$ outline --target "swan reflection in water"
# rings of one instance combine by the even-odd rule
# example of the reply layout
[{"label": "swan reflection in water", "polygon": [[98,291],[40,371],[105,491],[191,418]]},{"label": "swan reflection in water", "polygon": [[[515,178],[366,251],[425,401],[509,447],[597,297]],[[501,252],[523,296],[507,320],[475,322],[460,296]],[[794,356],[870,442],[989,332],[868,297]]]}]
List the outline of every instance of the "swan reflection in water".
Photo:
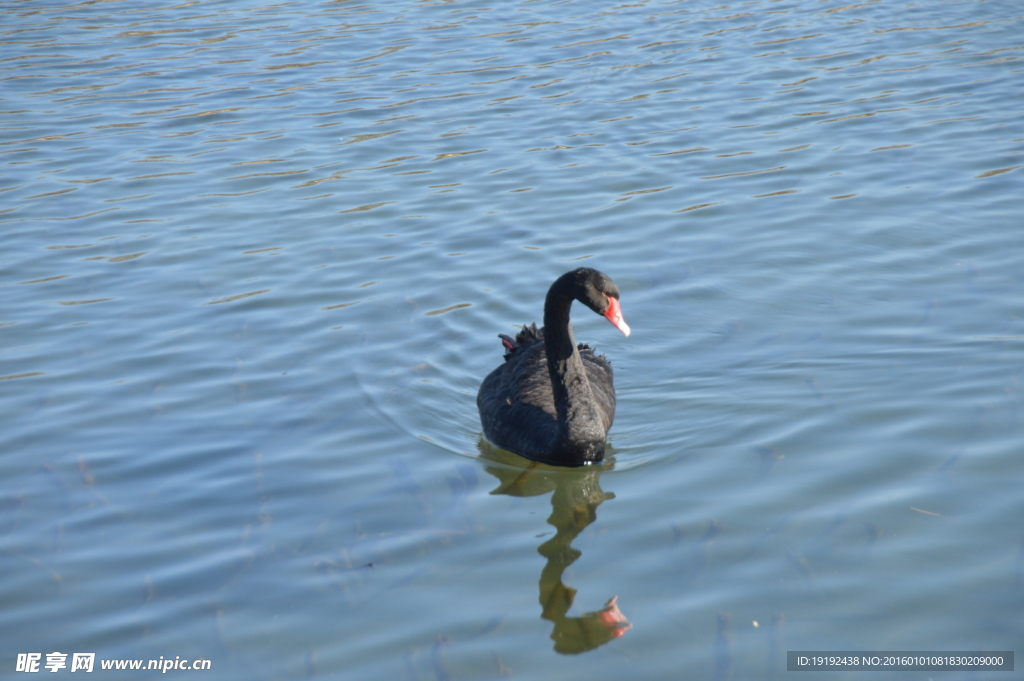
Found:
[{"label": "swan reflection in water", "polygon": [[538,552],[548,560],[539,579],[539,599],[542,609],[541,616],[555,624],[551,634],[555,651],[564,654],[576,654],[588,651],[624,634],[632,626],[619,609],[616,595],[610,598],[603,609],[576,617],[567,616],[577,590],[563,585],[562,576],[565,570],[581,556],[581,552],[571,547],[571,543],[596,517],[597,507],[606,500],[614,498],[614,494],[604,492],[600,486],[600,473],[613,467],[610,460],[603,464],[578,468],[553,467],[528,460],[481,440],[479,446],[483,458],[492,463],[485,468],[501,482],[491,493],[523,497],[536,496],[551,492],[552,512],[547,521],[557,529],[555,535],[538,547]]}]

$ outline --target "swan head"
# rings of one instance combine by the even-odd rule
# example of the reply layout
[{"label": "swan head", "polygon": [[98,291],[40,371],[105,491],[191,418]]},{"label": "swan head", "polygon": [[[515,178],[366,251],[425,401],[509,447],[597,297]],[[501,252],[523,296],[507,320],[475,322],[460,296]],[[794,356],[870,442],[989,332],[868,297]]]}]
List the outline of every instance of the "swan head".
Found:
[{"label": "swan head", "polygon": [[631,330],[624,320],[619,299],[621,294],[615,283],[605,274],[595,269],[589,268],[580,268],[562,276],[570,276],[575,280],[577,287],[576,299],[584,303],[595,312],[605,317],[626,336],[630,335]]}]

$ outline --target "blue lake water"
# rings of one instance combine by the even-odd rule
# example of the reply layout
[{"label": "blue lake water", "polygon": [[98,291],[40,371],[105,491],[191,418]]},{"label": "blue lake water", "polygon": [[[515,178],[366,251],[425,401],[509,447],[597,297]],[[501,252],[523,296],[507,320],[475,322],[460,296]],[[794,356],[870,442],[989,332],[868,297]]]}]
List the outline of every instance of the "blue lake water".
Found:
[{"label": "blue lake water", "polygon": [[[409,2],[396,2],[6,3],[0,10],[0,378],[0,677],[16,677],[17,654],[96,652],[96,678],[131,676],[99,668],[101,659],[208,659],[215,679],[782,679],[787,650],[1024,650],[1024,218],[1024,5],[1010,0],[934,2]],[[613,360],[619,404],[604,465],[570,470],[535,465],[484,443],[474,398],[481,379],[502,360],[498,335],[540,318],[546,289],[559,274],[582,264],[602,269],[619,284],[629,338],[578,304],[574,332]],[[1024,678],[1019,673],[943,673],[942,678]],[[611,598],[630,628],[609,626]],[[854,679],[860,672],[829,672],[802,678]],[[927,674],[882,672],[871,678],[926,678]]]}]

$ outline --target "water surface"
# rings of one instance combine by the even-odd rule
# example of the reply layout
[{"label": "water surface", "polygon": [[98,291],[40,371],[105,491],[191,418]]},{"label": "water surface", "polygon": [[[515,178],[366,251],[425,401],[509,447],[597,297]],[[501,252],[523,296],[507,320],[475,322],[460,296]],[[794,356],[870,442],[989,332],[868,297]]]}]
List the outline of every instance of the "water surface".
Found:
[{"label": "water surface", "polygon": [[[21,652],[95,652],[98,659],[209,658],[213,678],[485,679],[702,678],[781,678],[787,650],[1013,650],[1024,634],[1024,518],[1022,432],[1024,135],[1021,5],[1013,2],[519,2],[7,4],[2,11],[0,71],[0,563],[5,676]],[[575,334],[612,358],[620,402],[605,465],[579,470],[535,467],[482,441],[474,393],[502,355],[497,335],[541,318],[545,289],[560,273],[583,264],[603,270],[620,286],[629,339],[577,305]],[[609,627],[611,597],[632,629]]]}]

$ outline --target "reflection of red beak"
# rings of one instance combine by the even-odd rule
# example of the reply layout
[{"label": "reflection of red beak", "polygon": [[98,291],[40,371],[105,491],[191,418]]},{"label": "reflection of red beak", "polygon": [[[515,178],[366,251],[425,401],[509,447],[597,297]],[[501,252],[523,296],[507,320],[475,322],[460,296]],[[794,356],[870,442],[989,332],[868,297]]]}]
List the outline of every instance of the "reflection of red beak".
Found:
[{"label": "reflection of red beak", "polygon": [[630,329],[622,317],[621,308],[619,300],[607,295],[608,306],[604,315],[608,320],[626,336],[630,336]]},{"label": "reflection of red beak", "polygon": [[617,606],[617,596],[613,596],[606,604],[605,608],[598,614],[598,618],[602,625],[610,629],[615,629],[613,636],[617,638],[625,634],[632,626]]}]

